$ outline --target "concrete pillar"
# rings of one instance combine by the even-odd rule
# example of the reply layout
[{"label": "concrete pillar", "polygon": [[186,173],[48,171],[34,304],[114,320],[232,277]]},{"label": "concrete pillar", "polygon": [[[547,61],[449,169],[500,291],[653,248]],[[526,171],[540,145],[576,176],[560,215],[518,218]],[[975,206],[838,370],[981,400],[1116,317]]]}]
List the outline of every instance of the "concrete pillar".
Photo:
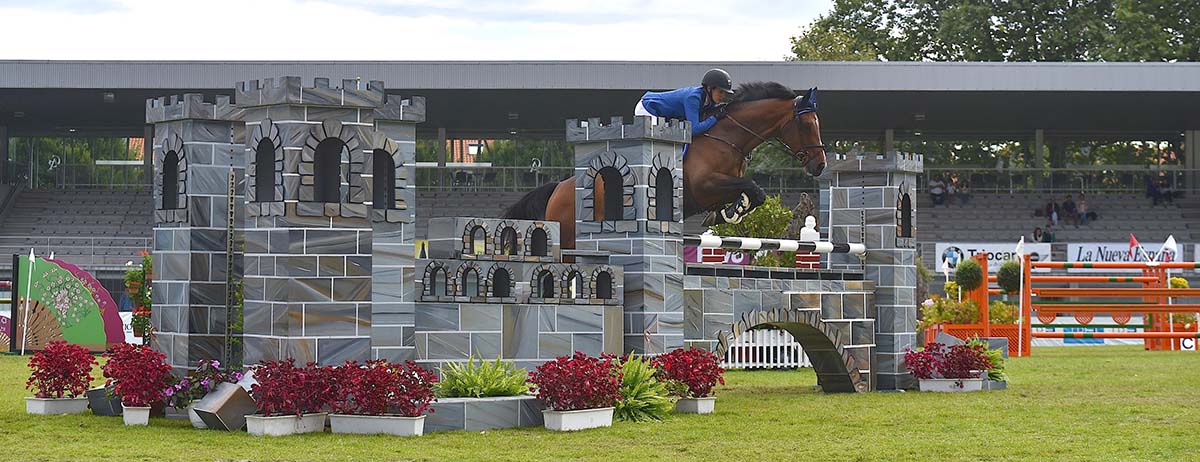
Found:
[{"label": "concrete pillar", "polygon": [[1034,168],[1042,168],[1044,165],[1044,151],[1043,151],[1045,142],[1044,133],[1044,129],[1036,129],[1034,135],[1034,144],[1031,152],[1033,160],[1030,166]]},{"label": "concrete pillar", "polygon": [[445,167],[447,163],[447,146],[446,148],[447,140],[446,129],[440,126],[437,130],[438,145],[437,156],[437,162],[439,167]]},{"label": "concrete pillar", "polygon": [[155,134],[155,125],[151,124],[144,125],[143,138],[144,184],[149,185],[154,184],[154,167],[153,160],[154,156],[153,149],[153,142]]},{"label": "concrete pillar", "polygon": [[882,148],[882,152],[885,153],[890,152],[894,150],[894,129],[889,128],[884,130],[883,137]]},{"label": "concrete pillar", "polygon": [[1197,145],[1200,140],[1200,130],[1188,130],[1184,132],[1184,138],[1182,152],[1184,165],[1188,170],[1186,177],[1187,184],[1184,186],[1190,190],[1195,189],[1199,186],[1198,181],[1200,177],[1197,173],[1196,169],[1200,169],[1200,146]]},{"label": "concrete pillar", "polygon": [[7,126],[0,125],[0,184],[4,184],[7,183],[9,168],[8,150],[9,138]]}]

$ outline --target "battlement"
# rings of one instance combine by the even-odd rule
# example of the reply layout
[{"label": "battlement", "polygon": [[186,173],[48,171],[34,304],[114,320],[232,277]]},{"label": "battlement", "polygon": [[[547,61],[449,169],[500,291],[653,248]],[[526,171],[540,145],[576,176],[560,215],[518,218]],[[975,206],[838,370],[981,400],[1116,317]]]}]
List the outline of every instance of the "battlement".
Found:
[{"label": "battlement", "polygon": [[385,102],[374,111],[374,118],[378,121],[400,121],[418,123],[424,122],[426,118],[426,102],[424,97],[419,96],[415,96],[408,98],[403,98],[393,95],[388,95]]},{"label": "battlement", "polygon": [[644,116],[635,116],[631,124],[626,124],[622,116],[614,116],[607,123],[598,118],[590,118],[585,120],[575,119],[567,119],[566,124],[566,141],[575,143],[584,142],[623,140],[643,140],[662,141],[686,144],[691,142],[691,123],[685,120],[667,119]]},{"label": "battlement", "polygon": [[300,76],[285,76],[278,79],[251,80],[238,83],[235,89],[236,104],[240,107],[249,107],[291,104],[295,105],[375,108],[383,105],[385,98],[384,84],[380,81],[363,81],[359,79],[343,79],[340,87],[331,87],[329,78],[314,78],[312,86],[305,87]]},{"label": "battlement", "polygon": [[890,151],[886,153],[864,153],[854,154],[830,153],[826,172],[883,171],[893,172],[897,171],[915,173],[921,173],[923,169],[923,154]]},{"label": "battlement", "polygon": [[230,121],[236,120],[238,110],[231,102],[229,96],[217,96],[215,102],[205,102],[203,94],[189,93],[181,95],[173,95],[168,97],[150,98],[146,100],[146,123],[155,123],[189,119]]}]

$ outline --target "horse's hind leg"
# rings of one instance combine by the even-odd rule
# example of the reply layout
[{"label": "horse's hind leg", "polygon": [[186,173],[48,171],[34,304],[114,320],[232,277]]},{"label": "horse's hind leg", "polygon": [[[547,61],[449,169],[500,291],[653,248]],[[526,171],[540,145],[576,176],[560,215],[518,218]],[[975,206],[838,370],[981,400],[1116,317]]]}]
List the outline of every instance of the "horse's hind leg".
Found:
[{"label": "horse's hind leg", "polygon": [[717,198],[717,204],[723,204],[720,208],[712,211],[706,218],[704,225],[709,226],[726,223],[740,223],[747,214],[765,202],[766,194],[759,186],[750,179],[718,174],[711,180],[710,189]]}]

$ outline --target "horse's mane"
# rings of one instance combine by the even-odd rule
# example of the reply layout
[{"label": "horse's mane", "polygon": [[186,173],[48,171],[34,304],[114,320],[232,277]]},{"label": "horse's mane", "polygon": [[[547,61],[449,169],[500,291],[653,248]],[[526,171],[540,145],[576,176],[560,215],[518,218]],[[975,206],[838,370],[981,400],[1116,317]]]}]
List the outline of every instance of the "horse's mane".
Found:
[{"label": "horse's mane", "polygon": [[733,98],[730,103],[730,107],[743,103],[767,99],[792,99],[796,97],[795,92],[786,86],[776,82],[749,82],[740,85],[735,93]]}]

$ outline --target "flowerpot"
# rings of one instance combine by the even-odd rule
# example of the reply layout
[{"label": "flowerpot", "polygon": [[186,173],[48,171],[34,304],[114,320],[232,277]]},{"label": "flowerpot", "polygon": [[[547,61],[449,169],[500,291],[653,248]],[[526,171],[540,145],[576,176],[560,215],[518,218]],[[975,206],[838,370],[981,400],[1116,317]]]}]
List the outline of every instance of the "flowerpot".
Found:
[{"label": "flowerpot", "polygon": [[419,436],[423,434],[426,416],[408,417],[393,415],[364,415],[330,414],[331,429],[332,433],[355,434],[384,434],[396,436]]},{"label": "flowerpot", "polygon": [[193,407],[196,413],[205,423],[208,428],[229,431],[238,431],[245,426],[246,416],[254,414],[256,410],[256,404],[244,387],[228,382],[220,384],[203,398],[195,403]]},{"label": "flowerpot", "polygon": [[146,407],[124,406],[123,413],[124,424],[128,426],[143,426],[148,425],[151,412],[151,407]]},{"label": "flowerpot", "polygon": [[250,415],[246,416],[246,424],[248,433],[255,436],[284,436],[293,434],[319,432],[323,432],[327,413],[311,413],[300,416],[291,415],[279,416],[272,416]]},{"label": "flowerpot", "polygon": [[714,412],[715,404],[715,397],[706,397],[702,398],[684,398],[677,400],[675,408],[675,413],[688,414],[709,414]]},{"label": "flowerpot", "polygon": [[193,428],[200,429],[207,429],[208,427],[200,416],[195,409],[195,403],[194,403],[186,407],[187,414]]},{"label": "flowerpot", "polygon": [[545,408],[544,404],[534,396],[522,395],[520,396],[488,397],[478,398],[471,397],[441,398],[429,405],[431,410],[425,423],[425,432],[457,430],[479,431],[504,428],[525,427],[540,427],[544,425],[542,412]]},{"label": "flowerpot", "polygon": [[120,399],[115,397],[109,397],[108,389],[104,387],[97,387],[88,390],[86,395],[89,401],[89,405],[94,415],[103,416],[117,416],[122,414],[122,405]]},{"label": "flowerpot", "polygon": [[984,385],[984,390],[1003,390],[1007,389],[1007,382],[1003,381],[987,380]]},{"label": "flowerpot", "polygon": [[88,409],[88,399],[85,395],[81,397],[67,398],[47,398],[25,397],[27,414],[42,415],[82,414]]},{"label": "flowerpot", "polygon": [[973,379],[923,379],[919,380],[919,387],[921,391],[944,392],[956,392],[979,391],[983,389],[985,379],[981,378],[975,378]]},{"label": "flowerpot", "polygon": [[144,337],[145,332],[145,328],[142,326],[134,326],[132,329],[133,333],[135,337]]},{"label": "flowerpot", "polygon": [[545,429],[559,431],[572,431],[611,426],[614,408],[608,407],[569,411],[543,410],[544,424]]}]

